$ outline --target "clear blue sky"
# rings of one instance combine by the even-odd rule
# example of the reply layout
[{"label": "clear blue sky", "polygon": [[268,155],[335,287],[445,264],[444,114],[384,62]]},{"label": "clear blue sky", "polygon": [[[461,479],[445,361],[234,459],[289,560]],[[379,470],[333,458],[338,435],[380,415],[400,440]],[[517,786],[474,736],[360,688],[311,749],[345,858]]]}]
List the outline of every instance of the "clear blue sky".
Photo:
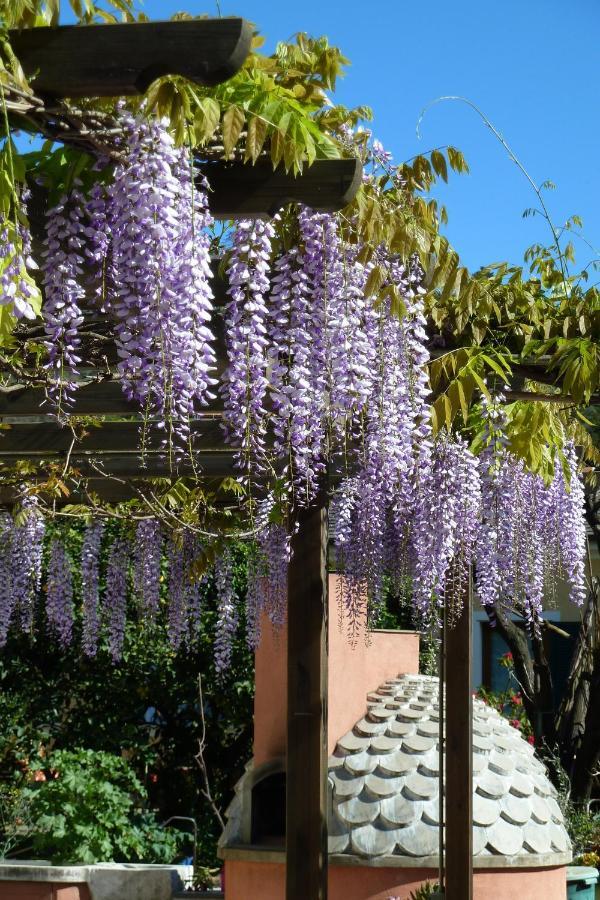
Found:
[{"label": "clear blue sky", "polygon": [[[600,247],[600,0],[428,0],[380,0],[376,3],[353,0],[219,0],[222,15],[239,14],[253,21],[267,40],[266,50],[302,29],[314,35],[325,34],[351,59],[352,65],[337,94],[346,105],[369,104],[375,112],[373,131],[400,161],[439,145],[452,144],[461,148],[471,167],[471,175],[456,178],[438,194],[450,212],[448,235],[470,268],[501,259],[520,262],[524,248],[534,240],[549,241],[542,219],[521,219],[523,208],[534,205],[535,198],[524,179],[474,112],[457,103],[440,104],[429,111],[422,125],[422,138],[419,142],[414,131],[421,108],[440,95],[462,94],[480,106],[506,138],[536,181],[553,180],[558,188],[548,198],[556,223],[575,212],[583,218],[586,238]],[[215,0],[199,4],[191,0],[146,0],[142,8],[153,18],[166,18],[181,8],[193,13],[218,13]],[[579,258],[584,265],[591,255],[583,244]]]}]

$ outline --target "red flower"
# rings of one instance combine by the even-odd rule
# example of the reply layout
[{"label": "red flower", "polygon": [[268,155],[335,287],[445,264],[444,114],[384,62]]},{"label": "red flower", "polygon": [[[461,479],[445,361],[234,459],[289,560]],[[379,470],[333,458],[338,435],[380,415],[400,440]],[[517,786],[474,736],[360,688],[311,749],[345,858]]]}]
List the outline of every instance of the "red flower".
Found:
[{"label": "red flower", "polygon": [[527,741],[532,745],[534,745],[535,741],[534,737],[533,735],[529,735],[527,738]]},{"label": "red flower", "polygon": [[516,729],[520,729],[521,727],[521,722],[517,719],[511,719],[510,721],[510,725]]},{"label": "red flower", "polygon": [[157,783],[158,779],[158,775],[155,773],[151,773],[150,772],[149,777],[150,782],[154,784]]},{"label": "red flower", "polygon": [[513,658],[513,656],[511,652],[507,652],[502,658],[506,661],[508,662],[512,662]]}]

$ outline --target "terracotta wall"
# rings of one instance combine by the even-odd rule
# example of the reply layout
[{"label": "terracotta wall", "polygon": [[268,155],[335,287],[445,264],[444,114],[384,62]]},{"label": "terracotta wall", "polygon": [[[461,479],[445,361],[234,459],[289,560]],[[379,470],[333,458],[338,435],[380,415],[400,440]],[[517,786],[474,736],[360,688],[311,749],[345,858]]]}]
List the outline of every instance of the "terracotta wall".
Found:
[{"label": "terracotta wall", "polygon": [[90,894],[87,884],[53,884],[44,882],[6,881],[0,881],[0,900],[90,900]]},{"label": "terracotta wall", "polygon": [[[348,640],[349,621],[346,615],[340,620],[337,598],[340,576],[330,574],[329,587],[329,692],[328,712],[329,718],[328,738],[329,752],[333,751],[338,738],[348,731],[365,711],[367,693],[375,689],[385,680],[397,674],[418,673],[419,635],[412,632],[379,631],[371,633],[366,644],[364,622],[359,629],[353,644]],[[285,754],[287,676],[286,671],[286,629],[274,630],[267,619],[263,616],[261,641],[256,654],[256,682],[254,720],[254,758],[256,766]]]},{"label": "terracotta wall", "polygon": [[[436,880],[437,871],[414,868],[372,868],[348,866],[331,866],[329,870],[329,900],[409,900],[410,894],[425,880]],[[488,871],[476,870],[474,876],[474,900],[536,900],[565,900],[566,890],[565,867],[547,869],[505,869]],[[226,861],[226,900],[285,900],[285,868],[283,864],[268,864],[256,862]]]}]

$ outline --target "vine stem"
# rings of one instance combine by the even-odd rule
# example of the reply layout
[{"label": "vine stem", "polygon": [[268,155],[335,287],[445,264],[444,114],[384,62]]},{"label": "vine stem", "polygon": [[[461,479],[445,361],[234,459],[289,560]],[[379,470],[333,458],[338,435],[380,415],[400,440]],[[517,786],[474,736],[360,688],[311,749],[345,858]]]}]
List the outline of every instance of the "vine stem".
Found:
[{"label": "vine stem", "polygon": [[442,102],[453,101],[465,104],[477,114],[504,148],[512,162],[516,165],[525,178],[536,195],[540,204],[542,215],[546,220],[552,234],[553,243],[557,253],[557,257],[560,265],[563,283],[566,298],[569,294],[568,275],[563,254],[560,247],[558,230],[553,222],[543,196],[542,191],[521,161],[498,129],[476,103],[465,97],[458,95],[447,95],[438,97],[426,105],[422,110],[417,121],[416,130],[417,139],[422,140],[421,124],[426,114],[432,107]]}]

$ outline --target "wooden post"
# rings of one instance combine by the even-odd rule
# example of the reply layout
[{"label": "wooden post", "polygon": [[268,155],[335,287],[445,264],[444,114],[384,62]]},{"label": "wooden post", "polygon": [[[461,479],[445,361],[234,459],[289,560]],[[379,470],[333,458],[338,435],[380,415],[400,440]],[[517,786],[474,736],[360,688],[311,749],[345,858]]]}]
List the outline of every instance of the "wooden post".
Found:
[{"label": "wooden post", "polygon": [[472,657],[472,587],[469,579],[460,616],[446,630],[445,638],[446,680],[446,759],[445,763],[446,781],[445,789],[446,799],[446,872],[445,897],[449,900],[473,900],[473,869],[472,810],[473,800],[472,777],[472,696],[471,679]]},{"label": "wooden post", "polygon": [[326,495],[323,491],[314,507],[298,512],[299,529],[292,539],[292,558],[289,569],[288,604],[288,708],[287,731],[286,823],[286,900],[326,900],[327,892],[327,559],[327,516]]}]

